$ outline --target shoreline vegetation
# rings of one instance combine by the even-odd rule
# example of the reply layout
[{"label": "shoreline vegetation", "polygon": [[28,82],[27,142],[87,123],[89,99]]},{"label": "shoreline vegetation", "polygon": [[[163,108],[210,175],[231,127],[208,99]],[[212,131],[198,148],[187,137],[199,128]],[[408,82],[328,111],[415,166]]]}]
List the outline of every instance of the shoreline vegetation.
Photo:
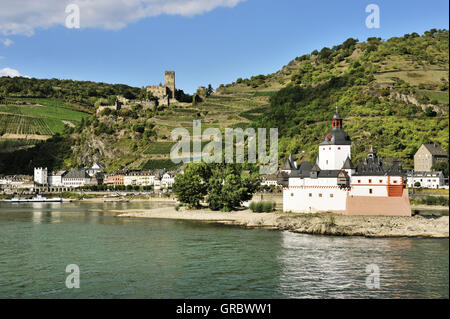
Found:
[{"label": "shoreline vegetation", "polygon": [[183,220],[197,221],[239,226],[247,228],[263,228],[273,230],[288,231],[296,233],[302,233],[324,235],[351,236],[378,237],[400,237],[449,238],[449,216],[434,217],[426,217],[418,215],[410,217],[386,216],[350,216],[331,213],[286,213],[282,212],[264,213],[253,213],[247,209],[239,211],[228,212],[214,211],[207,209],[189,210],[182,206],[178,210],[173,206],[153,209],[140,209],[129,211],[125,213],[121,210],[113,210],[120,214],[116,217],[123,218],[149,218]]}]

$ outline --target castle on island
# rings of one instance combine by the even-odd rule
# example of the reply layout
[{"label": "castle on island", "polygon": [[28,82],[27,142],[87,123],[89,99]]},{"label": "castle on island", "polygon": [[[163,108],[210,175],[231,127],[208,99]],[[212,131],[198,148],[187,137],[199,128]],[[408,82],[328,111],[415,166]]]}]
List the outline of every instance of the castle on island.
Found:
[{"label": "castle on island", "polygon": [[343,128],[343,121],[337,110],[331,121],[331,128],[319,145],[319,155],[313,167],[309,162],[304,161],[297,165],[290,154],[283,167],[278,173],[278,179],[283,188],[283,210],[295,212],[309,212],[328,211],[350,215],[382,215],[411,216],[411,211],[406,183],[406,174],[399,163],[395,160],[392,166],[386,166],[371,147],[366,159],[356,167],[351,162],[351,139]]}]

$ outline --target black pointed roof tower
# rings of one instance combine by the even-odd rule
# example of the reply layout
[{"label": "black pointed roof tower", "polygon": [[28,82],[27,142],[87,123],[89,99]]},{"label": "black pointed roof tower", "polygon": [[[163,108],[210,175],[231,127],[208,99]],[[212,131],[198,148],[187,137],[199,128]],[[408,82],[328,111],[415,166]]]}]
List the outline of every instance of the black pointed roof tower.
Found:
[{"label": "black pointed roof tower", "polygon": [[324,139],[320,145],[350,145],[351,141],[349,135],[343,130],[342,125],[342,118],[339,114],[336,105],[336,111],[332,119],[332,126],[331,130],[327,133]]}]

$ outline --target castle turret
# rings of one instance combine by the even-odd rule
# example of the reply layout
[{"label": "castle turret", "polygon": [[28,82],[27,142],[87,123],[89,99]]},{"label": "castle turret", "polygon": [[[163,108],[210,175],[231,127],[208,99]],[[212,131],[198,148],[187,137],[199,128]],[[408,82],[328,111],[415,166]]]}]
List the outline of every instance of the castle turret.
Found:
[{"label": "castle turret", "polygon": [[325,136],[323,140],[319,145],[319,167],[323,170],[340,170],[343,166],[347,158],[351,159],[351,141],[349,135],[343,130],[343,121],[336,108],[336,112],[331,121],[331,129]]}]

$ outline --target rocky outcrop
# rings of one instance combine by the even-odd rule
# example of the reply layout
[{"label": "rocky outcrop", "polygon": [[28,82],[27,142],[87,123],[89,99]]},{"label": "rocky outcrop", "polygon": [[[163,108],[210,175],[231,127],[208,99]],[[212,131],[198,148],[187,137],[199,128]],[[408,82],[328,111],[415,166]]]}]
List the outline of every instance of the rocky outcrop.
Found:
[{"label": "rocky outcrop", "polygon": [[276,230],[284,230],[300,233],[327,235],[378,237],[422,237],[449,238],[449,217],[428,218],[421,216],[408,217],[404,216],[352,216],[329,213],[307,213],[303,214],[297,213],[253,213],[248,210],[228,213],[205,210],[186,210],[182,208],[178,211],[170,207],[136,211],[123,213],[119,217],[161,218],[168,219],[194,220],[234,225],[250,228],[264,228]]},{"label": "rocky outcrop", "polygon": [[425,111],[427,107],[432,107],[435,112],[440,113],[443,111],[439,108],[439,106],[431,104],[422,104],[418,102],[415,96],[411,95],[407,95],[396,92],[392,92],[390,95],[390,98],[402,102],[409,104],[413,104],[413,105],[421,107],[422,110]]}]

